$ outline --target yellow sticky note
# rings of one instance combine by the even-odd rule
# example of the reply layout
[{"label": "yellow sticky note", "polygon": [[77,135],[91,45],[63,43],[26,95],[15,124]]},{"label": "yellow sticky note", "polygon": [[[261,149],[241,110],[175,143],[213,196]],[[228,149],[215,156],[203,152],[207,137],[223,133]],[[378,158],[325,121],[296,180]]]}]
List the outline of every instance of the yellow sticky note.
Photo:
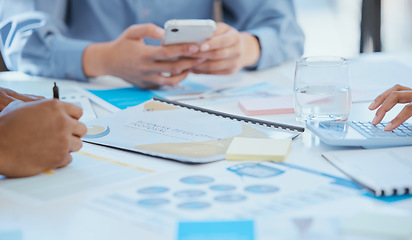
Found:
[{"label": "yellow sticky note", "polygon": [[235,137],[228,148],[226,154],[226,160],[239,160],[262,161],[284,161],[290,150],[291,143],[292,139],[275,139],[255,138]]}]

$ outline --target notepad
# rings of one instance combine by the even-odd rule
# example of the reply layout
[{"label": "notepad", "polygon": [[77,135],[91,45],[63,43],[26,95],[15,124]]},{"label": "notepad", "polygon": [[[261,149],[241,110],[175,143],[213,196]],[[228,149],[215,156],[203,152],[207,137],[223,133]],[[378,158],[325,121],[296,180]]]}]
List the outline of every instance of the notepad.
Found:
[{"label": "notepad", "polygon": [[230,144],[226,153],[226,160],[240,160],[263,161],[284,161],[288,154],[290,150],[291,143],[291,139],[277,139],[257,138],[235,137]]},{"label": "notepad", "polygon": [[371,191],[375,196],[387,196],[411,194],[412,192],[412,161],[410,156],[412,151],[412,147],[398,147],[396,148],[370,149],[356,150],[334,151],[323,153],[323,156],[336,167],[355,181]]},{"label": "notepad", "polygon": [[281,114],[292,113],[294,112],[293,99],[293,95],[288,95],[284,96],[266,98],[244,99],[238,101],[238,105],[245,114],[250,116],[253,115]]},{"label": "notepad", "polygon": [[155,98],[140,105],[120,111],[106,117],[87,122],[88,132],[82,139],[87,142],[128,150],[153,156],[171,159],[184,162],[201,163],[223,160],[227,149],[234,137],[277,138],[294,138],[305,130],[301,127],[238,116],[164,99]]}]

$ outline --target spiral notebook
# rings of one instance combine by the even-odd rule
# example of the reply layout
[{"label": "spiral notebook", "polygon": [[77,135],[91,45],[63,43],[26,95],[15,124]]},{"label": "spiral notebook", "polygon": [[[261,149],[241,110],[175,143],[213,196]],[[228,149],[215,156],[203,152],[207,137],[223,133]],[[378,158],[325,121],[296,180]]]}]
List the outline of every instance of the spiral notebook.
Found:
[{"label": "spiral notebook", "polygon": [[334,151],[323,153],[323,157],[327,159],[331,163],[345,174],[356,182],[373,192],[374,196],[383,196],[408,195],[412,194],[412,160],[410,156],[412,152],[412,147],[398,147],[396,148],[368,149],[356,150]]},{"label": "spiral notebook", "polygon": [[185,162],[200,163],[210,162],[224,159],[226,151],[231,141],[235,137],[268,138],[281,139],[294,138],[305,130],[301,127],[233,115],[158,98],[154,98],[137,106],[114,113],[107,117],[94,120],[87,122],[88,131],[83,140],[87,142],[123,149],[154,156]]}]

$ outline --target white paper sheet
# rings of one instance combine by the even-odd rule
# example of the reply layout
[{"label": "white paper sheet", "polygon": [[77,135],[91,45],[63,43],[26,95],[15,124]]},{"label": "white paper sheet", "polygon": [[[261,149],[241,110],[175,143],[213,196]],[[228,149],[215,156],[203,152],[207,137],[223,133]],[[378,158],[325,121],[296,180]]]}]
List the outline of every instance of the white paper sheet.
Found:
[{"label": "white paper sheet", "polygon": [[412,161],[410,157],[412,151],[412,147],[401,147],[399,148],[369,149],[365,150],[339,151],[335,151],[324,153],[323,156],[339,169],[352,178],[369,188],[375,191],[378,196],[382,194],[382,191],[391,196],[396,188],[398,194],[403,195],[408,188],[412,190]]},{"label": "white paper sheet", "polygon": [[89,129],[87,134],[84,138],[84,141],[125,149],[150,155],[173,159],[178,161],[202,163],[225,159],[225,151],[229,145],[232,138],[238,136],[269,138],[293,138],[297,133],[295,132],[243,122],[181,107],[156,101],[149,101],[145,103],[116,113],[108,117],[95,120],[87,123]]},{"label": "white paper sheet", "polygon": [[63,168],[52,170],[33,177],[23,178],[0,178],[0,190],[5,194],[12,194],[17,199],[41,202],[59,199],[77,194],[95,190],[101,187],[106,187],[112,184],[149,177],[154,174],[163,173],[186,167],[184,165],[174,162],[137,155],[136,154],[85,143],[83,148],[78,152],[72,154],[73,158],[72,163]]}]

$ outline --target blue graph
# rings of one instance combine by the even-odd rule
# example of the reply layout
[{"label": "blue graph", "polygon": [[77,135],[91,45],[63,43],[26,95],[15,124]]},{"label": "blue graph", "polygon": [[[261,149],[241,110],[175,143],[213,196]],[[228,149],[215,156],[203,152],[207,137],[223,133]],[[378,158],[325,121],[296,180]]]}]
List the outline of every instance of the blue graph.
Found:
[{"label": "blue graph", "polygon": [[195,176],[191,176],[185,177],[179,180],[182,182],[188,184],[205,184],[213,182],[215,180],[212,178],[207,176],[197,175]]},{"label": "blue graph", "polygon": [[154,194],[163,193],[169,191],[169,188],[160,186],[150,186],[152,187],[148,187],[141,189],[140,188],[137,192],[141,194]]}]

